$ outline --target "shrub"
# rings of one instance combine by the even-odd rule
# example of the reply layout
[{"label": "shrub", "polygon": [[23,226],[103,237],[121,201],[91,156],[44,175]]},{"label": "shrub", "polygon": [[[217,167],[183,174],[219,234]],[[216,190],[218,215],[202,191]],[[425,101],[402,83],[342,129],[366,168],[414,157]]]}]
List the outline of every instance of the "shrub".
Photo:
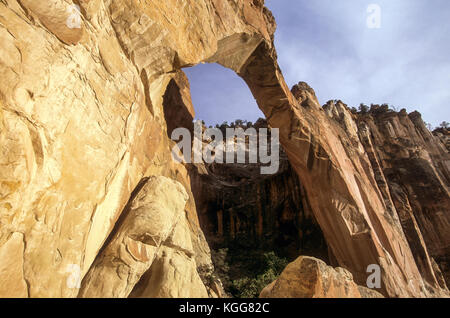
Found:
[{"label": "shrub", "polygon": [[253,298],[258,297],[261,291],[268,285],[277,279],[288,263],[286,259],[278,257],[274,252],[266,252],[260,257],[253,257],[254,262],[249,264],[249,267],[242,277],[232,280],[229,288],[232,295],[239,298]]},{"label": "shrub", "polygon": [[365,114],[369,111],[369,107],[366,105],[362,103],[361,103],[359,107],[359,111],[363,114]]}]

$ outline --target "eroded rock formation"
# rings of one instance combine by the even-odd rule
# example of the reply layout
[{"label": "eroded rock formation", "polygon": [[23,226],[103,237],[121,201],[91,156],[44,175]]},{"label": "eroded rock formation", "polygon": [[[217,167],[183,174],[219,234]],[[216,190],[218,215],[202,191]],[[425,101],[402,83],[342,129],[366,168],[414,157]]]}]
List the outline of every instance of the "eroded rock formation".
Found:
[{"label": "eroded rock formation", "polygon": [[450,155],[442,137],[435,136],[426,127],[419,113],[415,112],[408,114],[404,109],[398,112],[389,109],[387,105],[373,105],[367,113],[352,114],[347,107],[340,101],[334,102],[330,101],[324,108],[330,117],[339,123],[353,140],[360,140],[370,160],[378,186],[391,213],[398,215],[407,239],[419,269],[426,280],[431,284],[438,284],[445,289],[441,271],[433,265],[436,260],[448,275],[446,262],[449,254],[450,225],[450,198],[449,191],[450,181],[449,174]]},{"label": "eroded rock formation", "polygon": [[260,298],[382,298],[383,296],[377,292],[355,284],[351,273],[344,269],[339,267],[335,269],[327,265],[322,261],[315,258],[302,256],[297,259],[288,265],[278,279],[264,289],[261,293]]},{"label": "eroded rock formation", "polygon": [[[280,163],[277,173],[267,175],[261,174],[261,163],[206,163],[189,165],[191,184],[201,225],[210,246],[217,249],[234,243],[246,245],[250,248],[264,248],[277,251],[294,258],[303,253],[325,259],[327,258],[327,247],[321,231],[311,210],[305,190],[282,148],[279,157]],[[267,123],[261,119],[249,128],[257,130],[267,128]],[[245,156],[248,161],[248,148]]]},{"label": "eroded rock formation", "polygon": [[[184,213],[184,208],[189,197],[182,185],[164,177],[157,177],[145,182],[131,202],[129,207],[123,212],[123,219],[118,221],[115,229],[105,247],[99,254],[84,279],[78,296],[85,297],[128,297],[145,273],[152,281],[146,284],[139,296],[156,297],[208,297],[207,292],[198,274],[188,226]],[[186,271],[181,275],[177,272],[177,268],[182,268]]]},{"label": "eroded rock formation", "polygon": [[[310,89],[289,90],[278,67],[273,40],[275,21],[261,0],[154,1],[120,0],[39,1],[27,0],[0,0],[0,71],[2,75],[0,86],[0,274],[8,278],[0,290],[0,296],[57,297],[75,297],[84,294],[102,296],[101,287],[91,273],[109,271],[103,260],[111,255],[125,261],[142,277],[132,294],[136,296],[182,296],[174,285],[175,272],[185,274],[181,281],[186,282],[197,275],[193,269],[194,260],[207,292],[212,295],[205,278],[212,269],[209,248],[200,228],[187,168],[170,160],[172,143],[166,134],[173,125],[163,104],[188,104],[187,87],[179,69],[203,62],[218,63],[233,70],[245,80],[272,127],[280,128],[281,143],[304,188],[313,213],[338,264],[351,272],[357,284],[364,283],[368,264],[379,264],[382,268],[382,292],[387,296],[426,296],[440,287],[432,277],[426,252],[415,258],[409,246],[421,239],[404,233],[402,224],[415,229],[412,217],[395,214],[395,203],[415,192],[415,188],[400,191],[398,200],[389,198],[373,168],[374,163],[363,144],[343,130],[341,124],[329,119]],[[183,242],[164,237],[162,246],[148,270],[142,274],[150,263],[141,259],[142,245],[129,242],[128,255],[118,254],[128,241],[128,222],[123,214],[133,193],[150,176],[165,176],[183,184],[188,198],[184,215],[177,224],[183,224]],[[117,275],[111,272],[111,286],[121,286],[114,296],[126,296],[131,287],[123,283],[120,269]],[[445,216],[431,216],[423,209],[416,215],[417,223],[444,224]],[[193,252],[192,261],[178,261],[180,255],[174,245]],[[81,7],[80,25],[72,25],[73,3]],[[66,281],[73,276],[84,281],[82,291]],[[424,241],[433,239],[430,225],[424,225]],[[147,291],[149,285],[158,285],[158,294]],[[443,251],[431,243],[430,250],[437,255]],[[185,116],[192,116],[192,109],[186,107]],[[152,273],[158,273],[163,279],[156,281]],[[396,184],[401,184],[408,179],[406,174]],[[413,209],[415,200],[408,199]],[[431,211],[440,210],[438,204]]]}]

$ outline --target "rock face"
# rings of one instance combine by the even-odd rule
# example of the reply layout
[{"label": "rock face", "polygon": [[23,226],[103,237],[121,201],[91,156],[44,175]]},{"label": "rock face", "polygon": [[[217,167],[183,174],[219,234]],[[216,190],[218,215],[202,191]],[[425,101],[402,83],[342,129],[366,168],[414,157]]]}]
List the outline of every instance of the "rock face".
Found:
[{"label": "rock face", "polygon": [[365,116],[359,116],[359,125],[364,128],[368,127],[372,137],[372,145],[385,177],[395,206],[409,243],[414,252],[417,264],[428,280],[433,281],[433,272],[427,258],[427,251],[439,264],[444,265],[445,259],[450,253],[450,154],[444,144],[427,129],[419,113],[415,112],[408,115],[404,109],[398,113],[390,111],[386,112],[379,108],[373,107],[369,114]]},{"label": "rock face", "polygon": [[[390,273],[384,272],[389,278],[384,277],[382,289],[385,295],[396,296],[405,296],[412,291],[412,295],[427,295],[429,289],[440,289],[437,280],[431,280],[431,288],[425,288],[424,283],[417,281],[418,285],[414,285],[412,277],[421,276],[405,236],[398,216],[391,199],[385,194],[388,190],[377,182],[376,177],[377,167],[372,165],[369,154],[365,149],[359,138],[357,124],[352,120],[351,113],[343,111],[339,106],[321,108],[312,90],[305,83],[301,83],[292,89],[294,95],[302,106],[302,110],[309,110],[304,114],[310,123],[314,121],[310,114],[315,114],[315,118],[321,118],[320,122],[324,127],[320,138],[326,138],[330,141],[334,140],[330,146],[335,152],[335,159],[340,162],[327,169],[328,178],[315,177],[312,187],[321,185],[321,180],[330,182],[334,185],[329,198],[321,197],[318,204],[322,206],[331,199],[331,203],[321,209],[322,213],[315,213],[317,219],[339,265],[351,271],[357,283],[363,284],[366,276],[363,272],[355,269],[354,265],[366,257],[370,258],[371,250],[381,254],[371,264],[379,264],[382,268],[389,267]],[[334,244],[344,244],[340,233],[345,232],[343,228],[336,230],[342,226],[346,227],[350,234],[348,245],[339,247]],[[319,147],[316,151],[316,156],[323,158],[318,163],[326,163],[329,158],[326,150]],[[309,175],[314,174],[321,169],[314,166],[315,159],[307,159],[309,170]],[[367,213],[359,213],[358,203],[353,201],[357,196],[358,192]],[[407,267],[410,274],[411,280],[402,282],[400,272],[404,272]],[[315,212],[314,201],[311,197],[324,190],[327,186],[322,184],[322,190],[318,189],[308,196]],[[342,187],[353,193],[350,201],[343,200],[345,196],[341,191]],[[324,213],[330,206],[334,206],[340,213]],[[406,250],[408,260],[401,259]],[[338,175],[333,174],[333,167],[337,167]],[[406,286],[402,292],[397,287],[401,285]],[[344,261],[343,257],[348,260],[354,259],[356,263]],[[375,245],[363,248],[361,244]],[[284,146],[289,155],[289,147]],[[323,117],[334,118],[331,121]],[[378,244],[384,247],[380,251]],[[334,194],[340,198],[333,199]],[[334,219],[338,215],[343,218]],[[327,134],[333,131],[333,135]],[[300,179],[303,173],[299,173]],[[365,268],[370,264],[366,263]]]},{"label": "rock face", "polygon": [[[128,297],[135,286],[145,273],[153,281],[138,295],[152,297],[208,297],[207,292],[196,270],[196,266],[188,225],[185,219],[184,208],[189,197],[182,185],[164,177],[155,177],[146,182],[132,200],[129,207],[122,213],[123,219],[119,221],[106,246],[99,254],[84,279],[79,295],[81,297]],[[186,270],[190,271],[181,275],[177,273]]]},{"label": "rock face", "polygon": [[[187,168],[170,160],[173,143],[168,137],[171,128],[185,124],[193,113],[181,68],[204,62],[218,63],[233,70],[246,81],[271,127],[280,128],[280,141],[305,190],[311,209],[338,264],[351,272],[357,283],[365,282],[367,265],[378,264],[382,267],[382,292],[387,296],[425,296],[440,287],[429,267],[432,262],[423,250],[415,258],[411,249],[422,244],[409,210],[396,214],[396,207],[407,198],[415,216],[418,227],[423,226],[423,241],[429,241],[432,255],[442,255],[444,249],[430,240],[448,233],[443,227],[432,234],[433,226],[445,227],[449,209],[443,212],[441,202],[427,210],[409,196],[418,194],[420,185],[398,191],[398,199],[388,193],[389,187],[382,184],[381,172],[389,163],[376,164],[367,146],[357,140],[358,132],[346,133],[341,122],[330,119],[318,103],[312,90],[303,85],[291,92],[285,83],[277,62],[273,40],[275,21],[261,0],[152,1],[122,0],[56,0],[52,1],[2,0],[0,4],[0,71],[2,75],[0,91],[0,272],[7,285],[0,287],[0,296],[49,297],[103,296],[102,285],[95,273],[105,274],[118,289],[111,296],[126,296],[133,287],[124,280],[128,276],[139,282],[131,292],[132,296],[176,296],[193,295],[195,291],[180,292],[180,286],[197,286],[201,278],[209,295],[214,296],[205,278],[212,269],[208,245],[201,231]],[[164,231],[154,243],[132,236],[134,220],[127,218],[127,204],[145,180],[153,176],[164,176],[179,182],[185,189],[188,198],[184,216],[176,223],[169,216],[179,212],[180,206],[171,207],[165,224],[179,228],[171,239]],[[431,179],[439,188],[439,199],[445,195],[449,183],[436,171],[441,180]],[[138,195],[141,206],[157,210],[169,202],[151,203]],[[390,180],[400,186],[411,177],[406,173]],[[434,168],[419,158],[417,166],[427,170]],[[127,265],[115,264],[110,268],[109,257]],[[151,265],[146,256],[156,255]],[[157,252],[151,251],[155,244],[161,246]],[[197,296],[205,295],[203,288],[199,288]],[[81,292],[76,283],[83,280]],[[115,265],[120,273],[112,273]],[[131,211],[139,216],[139,209]]]},{"label": "rock face", "polygon": [[329,116],[339,123],[353,140],[360,140],[370,160],[378,186],[391,213],[397,214],[401,223],[417,264],[424,278],[431,284],[446,288],[441,279],[442,273],[433,264],[435,259],[445,271],[447,277],[447,258],[449,254],[450,226],[450,196],[449,192],[450,180],[450,155],[442,137],[434,136],[426,127],[419,113],[415,112],[408,114],[405,109],[398,112],[389,109],[387,105],[373,105],[368,113],[351,114],[348,108],[341,101],[328,103],[324,108]]},{"label": "rock face", "polygon": [[[277,251],[294,259],[300,254],[305,253],[324,259],[328,258],[327,246],[320,228],[317,223],[311,210],[305,191],[297,175],[289,162],[285,153],[281,149],[279,170],[276,174],[263,176],[260,172],[261,163],[212,163],[194,164],[189,167],[192,188],[201,225],[210,246],[215,249],[235,244],[243,245],[249,248],[262,248]],[[267,128],[267,123],[261,119],[249,128]],[[223,131],[229,127],[222,127]]]},{"label": "rock face", "polygon": [[301,256],[296,260],[288,265],[278,279],[264,289],[261,293],[260,298],[373,298],[384,297],[380,294],[373,291],[368,291],[363,287],[356,285],[350,272],[342,268],[332,268],[319,259]]},{"label": "rock face", "polygon": [[450,151],[450,128],[439,128],[433,131],[433,135],[434,135],[440,139],[442,143],[446,146],[447,150]]},{"label": "rock face", "polygon": [[13,233],[9,239],[1,246],[0,253],[0,260],[2,260],[0,267],[0,276],[2,279],[2,283],[0,288],[0,292],[3,297],[14,298],[22,298],[28,296],[27,284],[24,277],[23,269],[23,259],[22,257],[24,249],[23,235],[20,233]]}]

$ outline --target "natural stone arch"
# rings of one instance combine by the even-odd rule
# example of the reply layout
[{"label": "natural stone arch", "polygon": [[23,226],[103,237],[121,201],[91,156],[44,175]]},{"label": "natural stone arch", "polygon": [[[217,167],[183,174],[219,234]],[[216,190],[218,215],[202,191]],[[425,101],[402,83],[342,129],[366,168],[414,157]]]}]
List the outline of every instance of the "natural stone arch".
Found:
[{"label": "natural stone arch", "polygon": [[[271,127],[280,128],[280,141],[307,192],[314,213],[339,264],[352,272],[357,282],[365,284],[367,266],[371,264],[380,264],[384,272],[395,272],[391,277],[387,276],[383,278],[383,288],[385,293],[392,296],[406,295],[420,289],[420,280],[414,287],[408,286],[409,282],[420,276],[398,221],[395,217],[388,214],[378,189],[369,171],[364,170],[359,160],[367,161],[364,155],[352,159],[334,134],[333,128],[321,108],[316,98],[306,90],[298,91],[300,96],[295,97],[287,87],[274,57],[275,53],[262,40],[249,56],[245,45],[253,42],[240,34],[223,40],[219,44],[219,50],[208,62],[216,62],[233,70],[246,81],[260,108],[264,113]],[[241,62],[234,60],[227,54],[230,42],[243,47],[241,51],[236,46],[234,57],[241,56],[245,59]],[[385,282],[398,276],[407,278],[402,282],[401,278],[395,283]],[[403,253],[408,253],[409,261],[403,263]],[[390,259],[390,263],[381,263],[379,259]],[[398,288],[399,284],[405,286],[404,290]],[[243,40],[240,44],[236,37]]]},{"label": "natural stone arch", "polygon": [[[204,62],[216,62],[234,70],[246,81],[271,126],[280,128],[281,142],[307,190],[314,213],[340,265],[349,269],[359,282],[364,282],[366,265],[379,262],[383,269],[384,291],[391,296],[420,296],[422,280],[398,222],[386,209],[364,154],[360,153],[357,145],[344,148],[345,133],[325,116],[310,90],[298,87],[294,96],[287,87],[277,64],[273,41],[275,26],[273,18],[261,0],[156,0],[152,1],[124,0],[78,0],[83,17],[80,29],[68,29],[60,9],[73,2],[62,0],[34,2],[12,0],[0,3],[2,54],[9,59],[0,65],[4,79],[0,87],[0,117],[3,121],[0,142],[10,152],[3,158],[8,163],[2,171],[7,177],[7,202],[0,202],[8,227],[0,228],[0,243],[4,243],[23,234],[24,252],[15,250],[14,259],[23,259],[23,265],[12,269],[19,279],[10,285],[21,286],[21,294],[37,297],[74,297],[78,292],[66,287],[65,265],[80,265],[82,274],[88,272],[135,188],[144,177],[151,175],[169,175],[182,181],[184,171],[174,174],[171,163],[160,164],[170,157],[167,141],[163,137],[164,124],[163,97],[170,82],[181,68]],[[189,206],[190,216],[195,223],[194,210]],[[24,172],[17,176],[15,168]]]},{"label": "natural stone arch", "polygon": [[[184,67],[202,63],[218,63],[233,70],[244,79],[271,126],[280,129],[280,141],[306,189],[314,213],[339,264],[352,272],[357,282],[364,284],[367,276],[366,269],[369,264],[378,264],[382,267],[384,292],[391,296],[419,295],[423,283],[396,215],[390,215],[370,170],[370,164],[364,153],[359,151],[358,145],[346,149],[340,140],[339,129],[325,115],[313,93],[307,89],[296,88],[296,97],[291,93],[284,80],[276,59],[276,53],[273,43],[275,24],[269,11],[263,6],[262,1],[219,1],[203,2],[187,1],[185,5],[171,4],[171,14],[179,19],[181,26],[158,20],[168,6],[157,0],[153,9],[133,2],[128,6],[134,6],[134,12],[143,12],[141,17],[132,16],[130,20],[117,20],[122,22],[113,25],[124,49],[149,80],[153,106],[160,109],[159,103],[172,72]],[[171,29],[165,36],[159,38],[159,43],[147,42],[143,34],[126,33],[126,38],[121,38],[128,26],[145,16],[153,30]],[[114,17],[114,8],[120,1],[115,1],[110,8]],[[209,17],[205,20],[199,20],[201,12]],[[194,25],[203,27],[202,34]]]}]

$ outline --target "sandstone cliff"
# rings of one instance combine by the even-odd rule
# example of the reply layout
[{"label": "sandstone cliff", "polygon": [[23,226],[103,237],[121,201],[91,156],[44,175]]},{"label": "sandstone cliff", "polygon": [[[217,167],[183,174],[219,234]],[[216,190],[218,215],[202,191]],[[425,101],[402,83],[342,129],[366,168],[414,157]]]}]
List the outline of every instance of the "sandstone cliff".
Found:
[{"label": "sandstone cliff", "polygon": [[[191,181],[191,187],[195,201],[201,227],[212,252],[212,260],[215,266],[213,276],[220,279],[227,294],[248,297],[257,296],[261,290],[257,290],[269,278],[259,279],[272,270],[275,275],[278,269],[271,268],[270,264],[296,259],[300,255],[314,256],[329,262],[329,250],[321,230],[314,217],[304,188],[282,149],[281,149],[278,173],[267,175],[261,174],[261,163],[211,163],[189,164],[188,168]],[[261,118],[254,124],[220,125],[223,135],[229,127],[256,129],[257,137],[260,128],[268,128],[266,121]],[[248,162],[249,155],[247,138],[246,143],[246,157]]]},{"label": "sandstone cliff", "polygon": [[432,284],[438,283],[444,290],[446,285],[443,279],[440,269],[436,266],[436,262],[440,265],[448,279],[448,263],[450,232],[450,214],[450,194],[449,190],[450,182],[450,154],[441,137],[435,136],[426,127],[419,113],[415,112],[408,114],[403,108],[399,113],[389,109],[387,105],[373,105],[367,113],[351,114],[348,108],[340,101],[334,102],[330,101],[324,108],[330,117],[339,123],[347,133],[355,138],[359,138],[370,160],[378,186],[386,203],[399,218],[419,269],[426,280]]},{"label": "sandstone cliff", "polygon": [[[208,163],[188,165],[191,179],[191,187],[195,200],[200,223],[209,243],[210,247],[218,248],[235,243],[241,243],[253,248],[261,247],[279,251],[293,258],[304,252],[312,253],[323,259],[327,257],[327,247],[321,231],[314,217],[304,188],[282,148],[280,154],[280,164],[277,174],[264,175],[260,173],[261,164],[244,163]],[[267,123],[261,118],[252,128],[267,128]],[[246,155],[248,157],[248,148]]]},{"label": "sandstone cliff", "polygon": [[[376,181],[390,212],[395,217],[400,217],[400,221],[420,271],[429,284],[438,284],[442,291],[446,289],[445,276],[448,280],[447,250],[449,197],[448,192],[448,170],[449,154],[444,143],[445,131],[441,130],[430,133],[417,111],[408,115],[405,110],[396,112],[385,106],[373,105],[368,113],[353,113],[342,101],[331,101],[322,107],[329,117],[343,128],[341,137],[347,139],[349,148],[362,144],[369,158]],[[316,256],[337,267],[333,254],[327,256],[327,246],[311,212],[304,188],[282,152],[280,171],[276,175],[260,176],[257,164],[205,164],[191,168],[191,183],[202,227],[210,246],[215,250],[225,246],[232,246],[235,251],[250,249],[267,248],[283,254],[293,260],[299,255]],[[315,96],[314,91],[304,82],[291,89],[295,95],[306,91]],[[289,291],[280,287],[280,292],[295,297]],[[267,127],[259,121],[254,127]],[[220,268],[222,261],[215,261]]]},{"label": "sandstone cliff", "polygon": [[[208,245],[200,226],[188,168],[171,160],[172,143],[166,134],[174,127],[191,119],[193,112],[188,85],[180,69],[204,62],[220,64],[233,70],[246,81],[271,127],[280,128],[280,139],[292,167],[298,175],[313,214],[337,263],[351,272],[357,285],[365,282],[367,265],[378,264],[382,267],[382,293],[387,296],[428,296],[442,288],[429,254],[439,259],[449,246],[432,242],[436,237],[448,239],[448,211],[440,201],[425,208],[420,197],[424,184],[405,185],[412,176],[396,171],[391,175],[385,172],[396,159],[389,159],[390,146],[377,153],[360,136],[364,132],[344,117],[344,123],[331,119],[318,103],[311,89],[295,88],[291,94],[278,67],[273,40],[276,23],[262,0],[151,1],[123,0],[55,0],[51,1],[0,0],[0,148],[0,268],[2,297],[151,296],[216,296],[207,279],[213,268]],[[435,173],[426,181],[437,187],[438,198],[448,198],[448,162],[438,149],[427,149],[427,154],[418,154],[416,167]],[[153,200],[159,188],[153,182],[145,183],[151,177],[166,177],[174,202],[165,197]],[[155,218],[164,225],[164,232],[155,231],[145,218]],[[71,25],[75,3],[81,7],[79,25]],[[184,284],[190,284],[192,293],[179,293]],[[443,156],[442,167],[429,161]],[[375,158],[384,154],[388,159],[377,164]],[[383,136],[401,136],[401,130]],[[406,131],[410,124],[394,126]],[[421,130],[416,138],[429,138]],[[392,141],[392,148],[402,141]],[[168,213],[161,219],[161,209]]]}]

